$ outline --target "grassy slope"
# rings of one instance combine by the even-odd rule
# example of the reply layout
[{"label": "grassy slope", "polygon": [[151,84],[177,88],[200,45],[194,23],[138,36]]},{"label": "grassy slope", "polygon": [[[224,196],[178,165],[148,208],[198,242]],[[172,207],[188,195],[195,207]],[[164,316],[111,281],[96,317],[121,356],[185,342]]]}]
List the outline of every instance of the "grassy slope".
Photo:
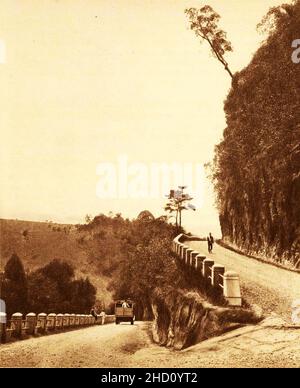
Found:
[{"label": "grassy slope", "polygon": [[[74,225],[65,225],[42,222],[37,222],[0,219],[0,269],[3,270],[6,262],[15,251],[22,260],[26,271],[30,271],[43,266],[54,259],[58,259],[66,261],[72,264],[76,271],[76,276],[88,276],[97,288],[97,294],[98,298],[103,299],[107,304],[111,299],[111,295],[106,289],[108,278],[104,277],[99,271],[95,262],[89,259],[91,246],[87,246],[78,242],[83,233],[78,232]],[[24,231],[28,232],[27,236],[24,236]],[[60,227],[60,231],[56,230]]]}]

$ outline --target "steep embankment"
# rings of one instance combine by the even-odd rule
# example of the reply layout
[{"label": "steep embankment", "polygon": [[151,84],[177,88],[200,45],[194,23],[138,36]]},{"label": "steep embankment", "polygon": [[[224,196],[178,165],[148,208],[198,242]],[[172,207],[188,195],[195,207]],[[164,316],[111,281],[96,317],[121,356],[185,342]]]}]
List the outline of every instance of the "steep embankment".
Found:
[{"label": "steep embankment", "polygon": [[300,65],[292,61],[292,42],[299,37],[300,9],[300,1],[274,9],[268,19],[272,26],[267,40],[255,54],[250,64],[243,70],[234,76],[231,89],[225,103],[227,127],[224,131],[224,139],[216,148],[214,177],[218,200],[221,227],[224,241],[233,244],[249,254],[260,255],[294,267],[300,267],[300,130],[299,122],[300,89]]},{"label": "steep embankment", "polygon": [[260,309],[254,309],[217,307],[209,303],[196,291],[181,290],[177,290],[171,288],[157,289],[153,292],[151,299],[154,318],[153,331],[153,338],[156,343],[179,350],[198,343],[232,329],[237,327],[237,324],[248,323],[258,323],[262,318]]},{"label": "steep embankment", "polygon": [[104,265],[100,257],[95,258],[93,254],[97,247],[97,243],[88,232],[80,232],[75,225],[13,220],[8,220],[0,219],[0,269],[2,271],[7,261],[13,253],[17,253],[24,265],[26,271],[31,271],[44,266],[54,259],[58,259],[69,262],[75,269],[77,276],[89,277],[92,282],[97,288],[97,296],[107,303],[111,301],[111,296],[106,287],[108,283],[108,278],[104,276],[101,270]]}]

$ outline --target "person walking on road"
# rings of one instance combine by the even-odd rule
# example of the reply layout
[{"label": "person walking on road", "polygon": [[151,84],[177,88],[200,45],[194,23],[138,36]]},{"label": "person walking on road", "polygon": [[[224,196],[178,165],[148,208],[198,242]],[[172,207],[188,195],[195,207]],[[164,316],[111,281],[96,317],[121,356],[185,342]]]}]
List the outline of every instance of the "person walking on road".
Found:
[{"label": "person walking on road", "polygon": [[211,233],[210,232],[208,238],[207,236],[208,248],[208,252],[211,253],[212,253],[213,246],[214,242],[214,239]]}]

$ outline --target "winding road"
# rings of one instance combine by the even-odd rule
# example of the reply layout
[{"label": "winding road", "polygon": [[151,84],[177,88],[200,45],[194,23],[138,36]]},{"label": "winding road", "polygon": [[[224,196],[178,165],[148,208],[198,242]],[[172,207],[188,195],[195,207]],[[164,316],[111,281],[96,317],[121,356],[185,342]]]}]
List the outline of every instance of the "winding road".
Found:
[{"label": "winding road", "polygon": [[136,368],[140,367],[157,368],[175,367],[179,368],[188,367],[286,367],[300,367],[300,330],[290,329],[282,329],[281,322],[274,318],[257,326],[247,326],[221,336],[213,338],[180,352],[171,350],[154,344],[151,340],[150,328],[151,322],[138,322],[134,325],[126,324],[109,324],[102,326],[96,326],[34,338],[7,344],[0,346],[0,367],[50,368],[54,367],[63,368],[104,368],[129,367]]},{"label": "winding road", "polygon": [[239,274],[243,296],[249,303],[260,305],[267,314],[274,312],[284,318],[287,322],[291,322],[291,308],[292,302],[296,299],[300,299],[300,274],[265,263],[259,261],[237,253],[222,247],[216,244],[214,246],[213,253],[209,254],[207,251],[207,243],[199,241],[184,242],[191,248],[205,255],[220,264],[225,266],[226,270],[234,270]]},{"label": "winding road", "polygon": [[279,268],[247,257],[228,250],[215,244],[213,253],[208,255],[205,242],[187,242],[192,249],[205,254],[216,262],[224,265],[227,270],[233,270],[239,273],[243,295],[249,302],[259,304],[269,316],[265,321],[255,326],[249,325],[206,341],[180,352],[158,346],[152,342],[151,329],[151,322],[137,322],[133,325],[124,323],[119,325],[111,324],[89,327],[78,330],[72,330],[0,345],[0,367],[28,367],[32,368],[65,367],[73,367],[77,368],[90,367],[96,368],[137,367],[161,368],[170,367],[300,367],[300,327],[291,327],[285,323],[290,323],[291,315],[291,304],[294,299],[300,299],[300,274]]}]

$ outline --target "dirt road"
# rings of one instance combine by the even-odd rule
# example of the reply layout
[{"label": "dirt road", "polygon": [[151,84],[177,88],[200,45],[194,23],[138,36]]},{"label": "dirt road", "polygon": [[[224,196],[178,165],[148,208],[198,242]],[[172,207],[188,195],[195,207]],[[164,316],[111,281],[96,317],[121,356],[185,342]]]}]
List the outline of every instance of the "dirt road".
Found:
[{"label": "dirt road", "polygon": [[263,307],[264,311],[267,313],[275,312],[283,317],[289,322],[291,318],[291,305],[293,300],[300,299],[300,274],[279,268],[242,255],[226,249],[216,244],[214,246],[213,253],[208,255],[206,242],[193,241],[185,243],[191,247],[191,248],[204,254],[216,262],[225,266],[227,270],[235,270],[240,276],[243,295],[249,302],[258,304]]},{"label": "dirt road", "polygon": [[[118,325],[112,324],[97,326],[20,341],[0,346],[0,367],[111,367],[269,367],[300,367],[300,328],[290,328],[286,326],[281,318],[273,314],[258,326],[247,326],[207,341],[181,352],[177,352],[155,345],[151,340],[150,330],[151,322],[138,322],[134,325],[124,324]],[[210,256],[217,262],[225,265],[227,270],[236,270],[240,275],[243,294],[250,302],[260,304],[268,314],[274,312],[290,322],[292,300],[300,297],[300,274],[291,272],[268,265],[227,250],[219,246],[214,246],[214,252]],[[202,253],[206,253],[206,243],[191,242],[189,246]]]},{"label": "dirt road", "polygon": [[153,344],[149,335],[150,322],[138,322],[133,326],[126,324],[116,325],[112,324],[91,327],[73,331],[20,341],[0,346],[0,367],[29,367],[33,368],[50,367],[73,367],[77,368],[88,367],[100,368],[105,367],[149,367],[153,368],[162,367],[266,367],[300,367],[300,329],[283,329],[280,322],[273,319],[256,326],[248,326],[209,340],[181,352],[173,351]]},{"label": "dirt road", "polygon": [[0,366],[31,367],[122,367],[128,364],[128,360],[133,353],[151,343],[150,339],[145,330],[147,330],[147,325],[113,324],[109,324],[102,326],[95,326],[87,328],[35,338],[25,340],[0,346]]}]

